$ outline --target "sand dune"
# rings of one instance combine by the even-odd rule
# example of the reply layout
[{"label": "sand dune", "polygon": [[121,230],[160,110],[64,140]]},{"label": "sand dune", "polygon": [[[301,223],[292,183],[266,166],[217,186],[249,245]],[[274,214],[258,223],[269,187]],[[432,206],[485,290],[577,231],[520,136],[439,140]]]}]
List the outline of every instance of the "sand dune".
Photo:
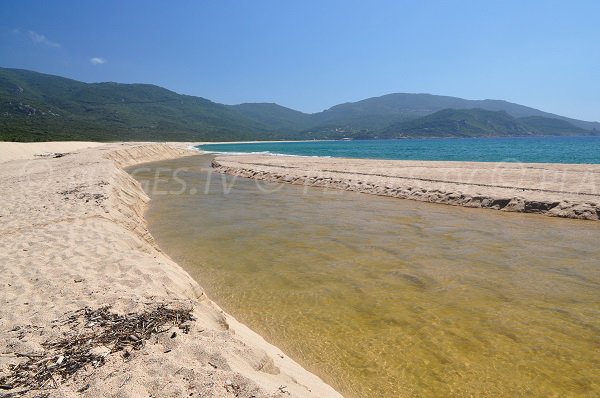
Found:
[{"label": "sand dune", "polygon": [[407,199],[469,207],[486,208],[508,211],[534,213],[560,217],[593,220],[600,220],[600,165],[495,163],[380,160],[242,155],[238,156],[219,156],[213,162],[213,167],[221,172],[233,175],[275,182],[284,182],[308,186],[332,188]]},{"label": "sand dune", "polygon": [[[305,397],[334,397],[339,395],[330,387],[222,310],[205,295],[201,287],[181,268],[160,251],[149,233],[143,216],[148,199],[137,182],[120,168],[134,164],[189,155],[184,145],[144,144],[44,143],[30,144],[0,143],[0,219],[0,376],[8,373],[8,365],[24,361],[16,353],[36,354],[44,350],[42,343],[70,332],[52,322],[84,307],[97,308],[108,305],[118,313],[139,312],[156,303],[193,306],[196,319],[188,334],[178,332],[175,338],[169,333],[158,334],[126,360],[117,354],[108,355],[105,366],[96,368],[89,366],[68,380],[58,382],[58,388],[48,390],[50,396],[63,397],[89,396],[94,397],[167,397],[200,396],[222,397],[245,396],[265,397],[288,396]],[[71,152],[59,158],[33,156],[43,152]]]}]

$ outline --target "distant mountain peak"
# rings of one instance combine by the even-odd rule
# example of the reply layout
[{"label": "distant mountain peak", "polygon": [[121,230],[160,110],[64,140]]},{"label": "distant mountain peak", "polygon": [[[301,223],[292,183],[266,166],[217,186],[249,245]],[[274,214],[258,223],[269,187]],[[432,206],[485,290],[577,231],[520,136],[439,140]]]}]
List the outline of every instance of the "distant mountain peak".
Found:
[{"label": "distant mountain peak", "polygon": [[59,140],[175,140],[198,141],[255,140],[333,138],[395,138],[407,136],[454,136],[599,134],[600,123],[572,119],[502,100],[472,100],[426,93],[394,93],[336,105],[322,112],[308,114],[270,102],[223,105],[204,98],[180,94],[159,86],[143,83],[127,84],[115,82],[85,83],[70,79],[26,70],[0,68],[0,139],[24,141]]}]

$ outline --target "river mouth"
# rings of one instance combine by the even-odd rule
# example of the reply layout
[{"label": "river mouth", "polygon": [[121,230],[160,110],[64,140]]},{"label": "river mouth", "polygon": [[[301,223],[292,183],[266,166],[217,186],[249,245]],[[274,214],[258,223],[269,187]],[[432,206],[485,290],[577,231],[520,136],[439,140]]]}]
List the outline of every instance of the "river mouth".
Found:
[{"label": "river mouth", "polygon": [[600,275],[600,229],[598,223],[439,205],[348,192],[260,182],[213,173],[210,167],[212,156],[204,155],[148,164],[128,169],[152,198],[147,216],[151,232],[162,249],[183,267],[205,288],[211,299],[348,397],[449,396],[591,396],[599,393]]}]

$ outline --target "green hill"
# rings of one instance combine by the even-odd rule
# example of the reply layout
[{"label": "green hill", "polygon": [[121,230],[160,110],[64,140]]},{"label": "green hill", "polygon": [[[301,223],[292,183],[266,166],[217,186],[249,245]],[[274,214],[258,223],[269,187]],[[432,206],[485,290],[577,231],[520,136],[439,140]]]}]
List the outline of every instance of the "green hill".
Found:
[{"label": "green hill", "polygon": [[568,122],[560,119],[535,116],[530,116],[517,119],[524,125],[541,135],[574,135],[572,136],[589,134],[591,132]]},{"label": "green hill", "polygon": [[198,97],[181,95],[157,86],[142,84],[98,83],[90,84],[24,70],[0,69],[0,139],[25,141],[50,140],[231,140],[254,139],[258,136],[275,137],[270,127],[251,120],[226,106]]},{"label": "green hill", "polygon": [[[503,111],[515,118],[528,117],[533,116],[563,120],[585,130],[600,129],[600,123],[576,120],[545,112],[529,107],[500,100],[470,100],[454,97],[425,94],[394,93],[350,103],[340,104],[320,113],[314,115],[316,122],[330,128],[343,128],[347,130],[361,130],[366,128],[377,129],[395,123],[426,116],[445,109],[479,109],[491,111]],[[381,124],[377,125],[372,123],[366,126],[360,122],[366,118],[379,118]]]},{"label": "green hill", "polygon": [[248,119],[262,125],[269,126],[276,131],[285,131],[292,132],[307,128],[313,125],[311,115],[298,111],[273,103],[244,103],[237,105],[231,105],[228,107],[238,112]]},{"label": "green hill", "polygon": [[381,132],[382,138],[416,137],[465,137],[488,136],[504,136],[527,135],[529,131],[512,117],[505,112],[499,112],[476,109],[461,110],[453,109],[445,109],[423,117],[408,121],[393,124]]},{"label": "green hill", "polygon": [[475,108],[477,109],[447,109],[419,118],[393,124],[379,133],[379,138],[428,137],[475,137],[545,135],[585,135],[591,132],[575,126],[563,120],[543,117],[537,117],[515,118],[503,111],[491,111]]},{"label": "green hill", "polygon": [[204,98],[178,94],[157,86],[146,84],[85,83],[65,78],[25,70],[0,68],[0,140],[27,141],[66,140],[89,140],[106,141],[129,140],[163,141],[167,140],[194,141],[270,140],[289,139],[336,139],[345,137],[362,138],[503,136],[510,135],[576,135],[599,134],[600,123],[575,120],[504,101],[491,100],[475,101],[452,97],[423,94],[392,94],[338,105],[319,113],[307,114],[272,103],[247,103],[236,105],[223,105]]}]

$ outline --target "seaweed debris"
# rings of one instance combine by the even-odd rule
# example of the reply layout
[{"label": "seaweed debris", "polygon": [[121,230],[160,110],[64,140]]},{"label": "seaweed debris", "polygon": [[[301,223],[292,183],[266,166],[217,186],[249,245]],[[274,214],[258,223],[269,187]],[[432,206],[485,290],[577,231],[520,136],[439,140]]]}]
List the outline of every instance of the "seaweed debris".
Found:
[{"label": "seaweed debris", "polygon": [[189,322],[193,321],[192,308],[174,309],[161,304],[152,309],[139,313],[118,314],[110,311],[110,306],[93,309],[87,307],[67,314],[66,319],[53,321],[55,326],[67,326],[71,332],[60,338],[46,341],[42,344],[44,351],[40,353],[9,353],[14,357],[27,359],[15,365],[9,365],[8,372],[0,372],[0,398],[19,397],[33,391],[42,391],[38,396],[49,396],[43,391],[58,388],[58,381],[66,380],[88,365],[97,368],[103,365],[108,355],[122,351],[126,360],[131,354],[129,349],[140,350],[152,335],[167,332],[174,326],[187,333],[190,327]]}]

